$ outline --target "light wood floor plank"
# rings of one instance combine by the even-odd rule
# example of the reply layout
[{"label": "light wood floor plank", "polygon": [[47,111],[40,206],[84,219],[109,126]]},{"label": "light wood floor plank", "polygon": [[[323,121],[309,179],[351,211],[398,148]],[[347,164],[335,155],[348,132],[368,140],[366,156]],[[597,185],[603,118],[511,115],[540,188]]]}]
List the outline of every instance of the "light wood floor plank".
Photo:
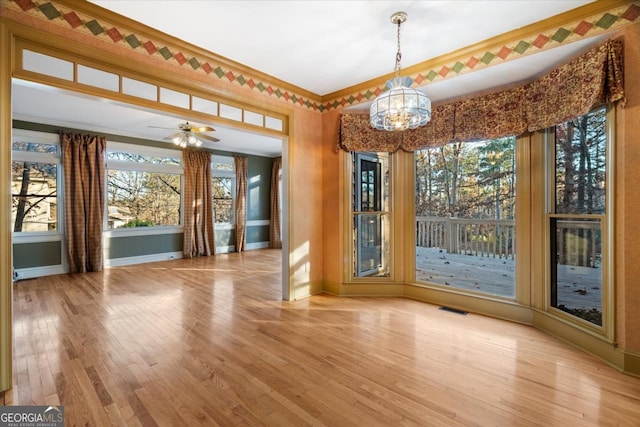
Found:
[{"label": "light wood floor plank", "polygon": [[55,276],[17,282],[14,286],[15,373],[11,404],[64,404],[67,425],[188,426],[564,426],[640,426],[640,380],[615,371],[601,361],[531,327],[472,314],[461,316],[424,303],[400,298],[339,298],[323,294],[295,302],[281,302],[280,250],[260,250],[243,253],[113,268],[97,273]]}]

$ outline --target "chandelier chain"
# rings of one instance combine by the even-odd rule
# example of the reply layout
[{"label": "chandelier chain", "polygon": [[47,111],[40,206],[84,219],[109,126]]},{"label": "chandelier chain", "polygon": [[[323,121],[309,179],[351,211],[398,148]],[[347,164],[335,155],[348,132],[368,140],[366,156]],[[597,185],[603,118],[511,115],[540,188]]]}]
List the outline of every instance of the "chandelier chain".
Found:
[{"label": "chandelier chain", "polygon": [[396,78],[397,77],[399,77],[401,69],[401,57],[402,59],[400,40],[400,29],[402,22],[399,18],[397,21],[397,47],[396,60],[394,70]]}]

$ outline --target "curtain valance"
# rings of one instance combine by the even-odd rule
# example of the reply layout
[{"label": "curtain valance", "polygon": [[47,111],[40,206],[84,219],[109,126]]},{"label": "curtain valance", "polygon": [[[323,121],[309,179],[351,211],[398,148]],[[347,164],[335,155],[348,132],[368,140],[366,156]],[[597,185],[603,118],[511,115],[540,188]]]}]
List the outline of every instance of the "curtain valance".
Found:
[{"label": "curtain valance", "polygon": [[624,101],[622,44],[621,40],[609,40],[535,80],[519,87],[498,91],[485,95],[434,106],[432,113],[432,119],[426,126],[399,132],[378,131],[370,126],[368,114],[356,114],[344,113],[340,115],[339,147],[348,151],[370,151],[393,152],[401,148],[407,151],[413,151],[420,148],[438,146],[454,141],[472,141],[498,138],[546,128],[585,114],[596,105],[609,102]]}]

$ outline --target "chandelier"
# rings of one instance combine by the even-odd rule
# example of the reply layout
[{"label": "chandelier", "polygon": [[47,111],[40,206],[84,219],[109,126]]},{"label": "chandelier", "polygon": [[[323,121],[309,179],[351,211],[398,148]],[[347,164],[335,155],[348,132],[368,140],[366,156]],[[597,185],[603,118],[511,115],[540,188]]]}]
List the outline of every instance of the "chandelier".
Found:
[{"label": "chandelier", "polygon": [[426,125],[431,120],[431,101],[424,93],[410,87],[413,81],[410,77],[400,77],[401,66],[400,31],[401,24],[406,21],[408,15],[404,12],[396,12],[391,17],[391,22],[397,25],[397,49],[394,71],[394,77],[386,82],[387,91],[376,98],[370,108],[370,120],[371,126],[379,130],[394,131],[400,131]]}]

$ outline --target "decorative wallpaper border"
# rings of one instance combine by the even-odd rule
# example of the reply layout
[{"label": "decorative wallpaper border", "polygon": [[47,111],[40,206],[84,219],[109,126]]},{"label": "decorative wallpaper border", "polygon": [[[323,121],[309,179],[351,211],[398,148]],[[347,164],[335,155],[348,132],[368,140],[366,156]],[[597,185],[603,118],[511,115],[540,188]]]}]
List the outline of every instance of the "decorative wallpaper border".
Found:
[{"label": "decorative wallpaper border", "polygon": [[[506,44],[497,45],[486,50],[475,53],[470,56],[457,58],[446,64],[430,69],[426,69],[410,76],[414,81],[413,86],[423,86],[494,65],[554,48],[572,42],[608,32],[636,22],[640,22],[640,2],[636,2],[612,9],[602,14],[593,15],[588,18],[565,24],[522,40],[515,39]],[[374,99],[385,90],[385,86],[376,86],[365,91],[334,99],[324,104],[327,109],[341,108]]]},{"label": "decorative wallpaper border", "polygon": [[[253,76],[247,75],[215,62],[210,58],[205,58],[174,46],[167,45],[163,42],[146,38],[126,28],[101,20],[52,1],[16,0],[1,0],[0,5],[34,17],[131,50],[137,54],[153,58],[206,75],[211,78],[222,80],[265,95],[316,111],[323,112],[350,106],[373,99],[383,92],[384,86],[377,86],[334,99],[319,101],[310,99]],[[533,54],[578,40],[611,31],[626,25],[640,21],[640,0],[578,21],[572,22],[525,39],[519,40],[515,39],[506,44],[497,45],[469,56],[457,58],[446,64],[423,70],[410,76],[414,81],[414,86],[422,86],[501,63],[520,57]]]}]

